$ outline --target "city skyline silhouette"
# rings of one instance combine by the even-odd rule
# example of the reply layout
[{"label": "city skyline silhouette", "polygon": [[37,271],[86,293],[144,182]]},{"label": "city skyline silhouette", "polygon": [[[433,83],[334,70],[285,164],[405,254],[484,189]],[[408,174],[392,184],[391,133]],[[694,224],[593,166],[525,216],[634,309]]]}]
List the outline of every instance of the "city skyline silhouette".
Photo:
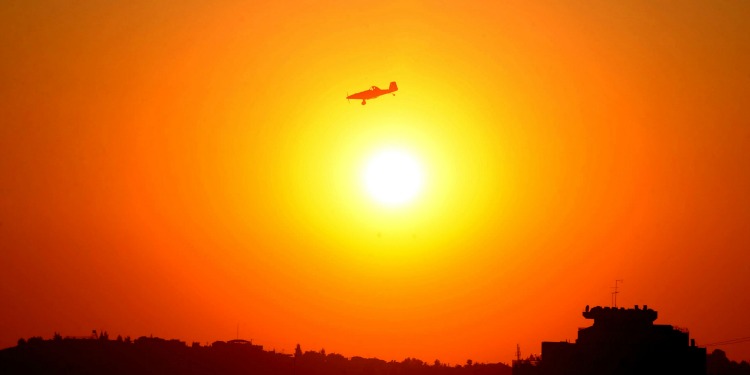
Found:
[{"label": "city skyline silhouette", "polygon": [[750,375],[750,363],[729,360],[722,350],[716,349],[708,355],[706,349],[696,345],[694,338],[689,340],[689,331],[685,328],[653,323],[658,314],[647,306],[633,308],[596,306],[591,308],[587,305],[582,316],[594,320],[592,327],[580,328],[576,342],[542,342],[542,356],[532,354],[522,358],[519,345],[512,367],[504,363],[481,363],[468,359],[462,364],[448,364],[436,358],[432,363],[408,356],[401,361],[355,356],[348,357],[322,349],[305,351],[298,342],[292,352],[268,350],[252,341],[239,338],[239,328],[235,339],[202,344],[196,341],[189,345],[184,341],[143,336],[131,340],[131,336],[111,338],[107,331],[92,330],[91,336],[70,337],[55,332],[51,339],[46,340],[41,337],[20,338],[15,347],[0,350],[0,371],[9,374],[85,373],[90,374],[148,373],[213,374],[233,373],[313,375],[329,374],[374,375],[398,374],[402,375],[461,374],[484,375],[545,375],[575,373],[584,374],[657,374],[672,373],[726,375]]}]

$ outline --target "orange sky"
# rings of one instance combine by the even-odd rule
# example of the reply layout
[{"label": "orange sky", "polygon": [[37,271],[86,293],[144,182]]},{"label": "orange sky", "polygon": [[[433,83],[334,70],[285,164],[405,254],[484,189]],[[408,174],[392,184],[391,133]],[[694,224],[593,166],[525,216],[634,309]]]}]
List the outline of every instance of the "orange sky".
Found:
[{"label": "orange sky", "polygon": [[[750,335],[747,310],[750,306],[750,112],[750,3],[738,1],[692,2],[420,2],[398,1],[201,2],[5,1],[0,12],[0,348],[14,345],[18,337],[86,334],[95,328],[130,336],[148,335],[204,342],[240,336],[289,353],[299,341],[303,348],[399,360],[410,357],[454,363],[511,361],[517,342],[525,354],[540,351],[540,341],[575,340],[577,327],[589,325],[580,314],[585,305],[608,305],[614,279],[623,279],[620,305],[647,304],[660,312],[659,322],[687,327],[700,345]],[[383,208],[367,197],[359,181],[366,158],[381,148],[396,145],[417,154],[426,170],[424,193],[413,204],[399,208]],[[399,94],[347,105],[346,94],[398,81]],[[730,358],[750,360],[750,343],[724,347]]]}]

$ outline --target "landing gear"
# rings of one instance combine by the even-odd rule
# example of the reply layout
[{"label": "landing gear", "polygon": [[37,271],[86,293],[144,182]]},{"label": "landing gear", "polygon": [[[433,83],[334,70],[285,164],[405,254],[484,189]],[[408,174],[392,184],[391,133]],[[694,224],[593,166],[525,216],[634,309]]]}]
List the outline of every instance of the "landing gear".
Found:
[{"label": "landing gear", "polygon": [[366,100],[365,102],[364,98],[361,104],[364,105],[366,104]]}]

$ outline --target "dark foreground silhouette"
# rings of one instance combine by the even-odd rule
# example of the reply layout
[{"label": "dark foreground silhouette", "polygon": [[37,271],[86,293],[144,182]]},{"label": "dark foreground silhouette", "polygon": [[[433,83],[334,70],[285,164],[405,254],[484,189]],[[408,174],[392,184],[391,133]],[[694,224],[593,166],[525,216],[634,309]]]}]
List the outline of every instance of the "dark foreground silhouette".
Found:
[{"label": "dark foreground silhouette", "polygon": [[52,340],[44,340],[38,337],[19,341],[18,346],[0,350],[0,374],[215,374],[290,375],[511,375],[510,366],[503,364],[475,364],[468,361],[464,366],[446,366],[436,360],[432,365],[419,360],[408,358],[400,362],[358,357],[347,358],[338,354],[326,354],[324,350],[303,352],[298,344],[294,354],[287,354],[264,350],[262,346],[243,340],[219,341],[203,346],[196,343],[189,346],[182,341],[148,337],[141,337],[133,341],[128,338],[112,340],[105,334],[90,338],[64,338],[56,334]]},{"label": "dark foreground silhouette", "polygon": [[706,350],[690,342],[687,331],[668,325],[653,325],[657,312],[645,307],[640,309],[587,308],[583,316],[594,320],[594,326],[579,329],[579,336],[575,343],[563,342],[542,342],[542,355],[513,361],[513,369],[504,363],[488,364],[476,364],[468,359],[465,365],[448,366],[436,360],[431,365],[417,359],[408,358],[400,362],[358,357],[347,358],[339,354],[311,351],[303,352],[298,344],[293,355],[264,350],[262,346],[245,340],[217,341],[209,345],[193,344],[189,346],[183,341],[150,337],[110,339],[106,333],[76,338],[64,338],[57,333],[50,341],[35,337],[19,340],[16,347],[0,350],[0,374],[189,374],[316,375],[499,375],[594,374],[598,375],[619,374],[665,374],[750,375],[750,363],[730,361],[722,350],[716,350],[706,356]]},{"label": "dark foreground silhouette", "polygon": [[542,342],[542,356],[513,361],[513,375],[561,375],[565,374],[588,375],[651,375],[671,374],[694,375],[719,375],[750,374],[750,367],[745,361],[740,364],[729,361],[721,350],[717,350],[707,357],[705,348],[700,347],[690,338],[687,330],[669,325],[653,324],[659,314],[646,306],[642,308],[636,305],[633,309],[603,307],[585,308],[583,317],[594,320],[593,326],[578,329],[578,339],[574,342]]},{"label": "dark foreground silhouette", "polygon": [[719,349],[715,349],[707,358],[707,370],[708,375],[750,375],[750,364],[745,361],[739,363],[735,361],[730,361],[727,357],[725,352]]}]

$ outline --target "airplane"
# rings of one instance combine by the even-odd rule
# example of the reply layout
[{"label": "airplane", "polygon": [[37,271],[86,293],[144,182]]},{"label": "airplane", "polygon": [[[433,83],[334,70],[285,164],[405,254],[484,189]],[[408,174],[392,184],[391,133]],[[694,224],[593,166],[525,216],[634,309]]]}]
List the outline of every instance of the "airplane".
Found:
[{"label": "airplane", "polygon": [[387,90],[380,89],[374,85],[368,90],[350,95],[345,98],[350,99],[362,99],[361,105],[365,105],[367,99],[373,99],[385,94],[391,93],[395,96],[394,92],[398,90],[396,82],[391,82]]}]

